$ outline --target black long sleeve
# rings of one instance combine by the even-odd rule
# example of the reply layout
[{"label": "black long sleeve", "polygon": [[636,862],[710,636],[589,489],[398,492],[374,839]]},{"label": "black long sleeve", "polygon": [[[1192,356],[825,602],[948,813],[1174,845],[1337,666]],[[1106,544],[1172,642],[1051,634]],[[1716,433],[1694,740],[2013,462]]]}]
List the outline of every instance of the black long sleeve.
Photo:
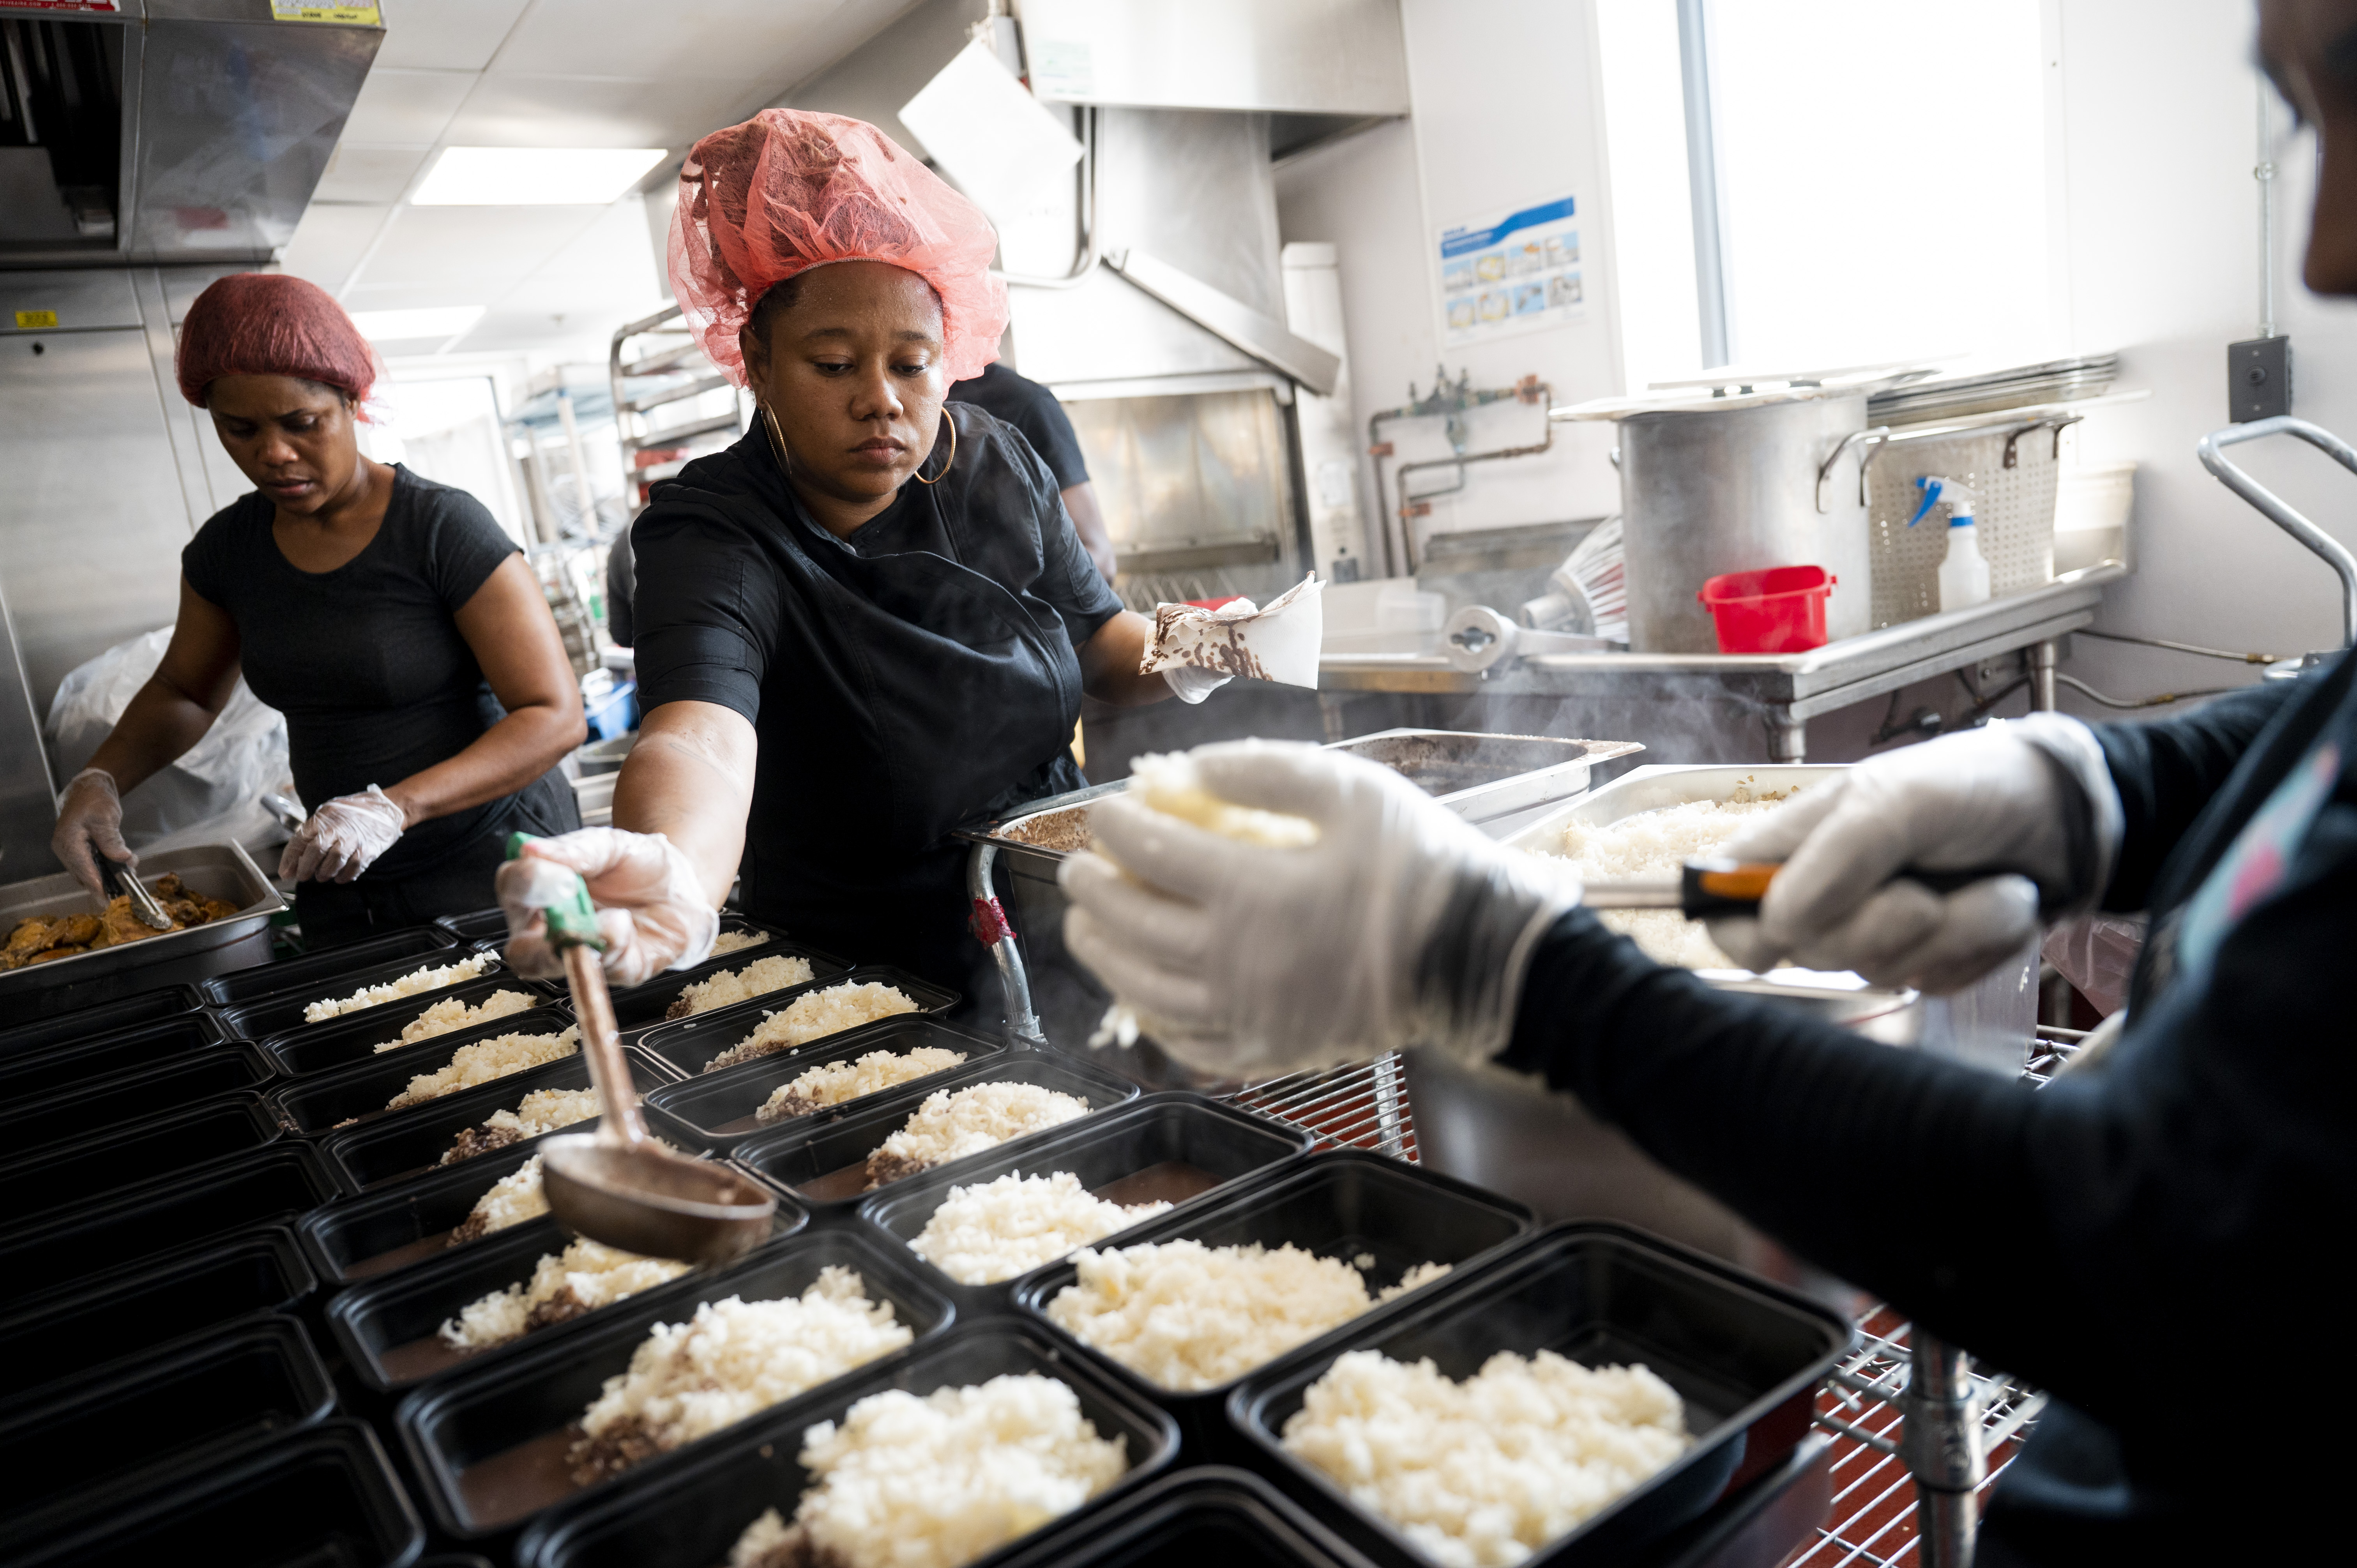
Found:
[{"label": "black long sleeve", "polygon": [[2221,795],[2234,769],[2252,755],[2255,741],[2299,693],[2299,682],[2273,682],[2258,684],[2169,720],[2091,725],[2104,749],[2124,810],[2124,843],[2103,907],[2122,913],[2147,908],[2162,865],[2185,840],[2198,819]]}]

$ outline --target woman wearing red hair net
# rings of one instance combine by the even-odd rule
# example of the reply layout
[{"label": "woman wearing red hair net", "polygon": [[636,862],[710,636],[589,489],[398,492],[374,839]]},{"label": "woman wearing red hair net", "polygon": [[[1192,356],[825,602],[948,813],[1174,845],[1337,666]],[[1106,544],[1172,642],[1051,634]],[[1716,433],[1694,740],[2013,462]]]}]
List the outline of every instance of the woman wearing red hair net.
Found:
[{"label": "woman wearing red hair net", "polygon": [[[1150,622],[1123,608],[1082,548],[1049,469],[1010,426],[945,392],[994,360],[1006,316],[1003,285],[988,274],[996,238],[981,212],[870,124],[836,116],[772,110],[701,141],[683,165],[668,258],[674,294],[711,360],[752,392],[759,410],[748,436],[657,487],[634,526],[636,660],[646,721],[614,793],[615,825],[531,846],[587,875],[614,940],[605,961],[622,984],[703,958],[733,880],[744,908],[858,961],[895,963],[972,994],[987,985],[985,951],[968,933],[959,822],[1085,784],[1068,749],[1083,693],[1118,703],[1168,697],[1175,683],[1138,671]],[[524,866],[503,875],[520,968],[546,964]],[[1200,701],[1212,680],[1178,692]]]},{"label": "woman wearing red hair net", "polygon": [[332,943],[488,904],[508,831],[561,832],[579,825],[571,790],[551,769],[586,733],[578,688],[536,578],[490,514],[470,496],[362,456],[354,424],[377,371],[372,351],[338,304],[316,286],[288,275],[245,274],[217,280],[189,307],[176,360],[183,395],[208,413],[227,453],[257,489],[208,520],[183,553],[179,615],[161,664],[62,798],[53,850],[93,892],[101,886],[93,854],[135,864],[120,835],[121,796],[186,752],[210,726],[242,673],[256,695],[285,714],[295,785],[311,812],[282,856],[307,941]]}]

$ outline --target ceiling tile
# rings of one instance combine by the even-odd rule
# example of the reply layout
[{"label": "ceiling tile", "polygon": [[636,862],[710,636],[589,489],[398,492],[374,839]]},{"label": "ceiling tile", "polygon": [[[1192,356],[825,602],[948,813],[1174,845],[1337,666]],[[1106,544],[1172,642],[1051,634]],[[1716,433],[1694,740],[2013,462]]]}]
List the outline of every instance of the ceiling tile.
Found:
[{"label": "ceiling tile", "polygon": [[576,77],[487,74],[447,128],[447,141],[458,145],[569,146],[661,146],[677,154],[711,131],[733,123],[727,116],[754,85],[741,81],[658,81],[595,80]]},{"label": "ceiling tile", "polygon": [[354,286],[341,296],[341,303],[352,312],[443,308],[469,306],[486,306],[511,285],[488,279],[473,282],[457,280],[364,284]]},{"label": "ceiling tile", "polygon": [[382,205],[349,205],[315,201],[307,209],[280,259],[281,269],[333,292],[340,288],[376,236],[390,209]]},{"label": "ceiling tile", "polygon": [[383,6],[387,34],[375,59],[379,69],[389,67],[479,70],[488,65],[529,0],[389,0]]},{"label": "ceiling tile", "polygon": [[534,271],[609,209],[603,207],[545,206],[401,208],[357,284],[363,285],[452,285],[464,291],[456,297],[417,302],[423,304],[461,304],[485,299]]},{"label": "ceiling tile", "polygon": [[314,193],[314,201],[390,203],[398,199],[430,149],[420,147],[361,146],[346,142],[338,146]]},{"label": "ceiling tile", "polygon": [[391,70],[381,67],[371,70],[342,131],[343,140],[360,144],[431,145],[479,78],[462,71]]},{"label": "ceiling tile", "polygon": [[538,0],[508,35],[489,69],[500,73],[563,74],[643,79],[759,78],[781,87],[823,62],[810,59],[811,49],[827,39],[841,0],[708,0],[666,8],[656,22],[643,0]]}]

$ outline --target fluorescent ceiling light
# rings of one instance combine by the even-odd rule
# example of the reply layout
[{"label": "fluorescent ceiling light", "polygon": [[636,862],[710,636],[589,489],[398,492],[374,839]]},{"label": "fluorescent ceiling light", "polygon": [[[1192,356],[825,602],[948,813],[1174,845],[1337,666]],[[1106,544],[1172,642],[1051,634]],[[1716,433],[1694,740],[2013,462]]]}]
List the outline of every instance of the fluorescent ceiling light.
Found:
[{"label": "fluorescent ceiling light", "polygon": [[606,205],[626,193],[665,156],[665,149],[479,147],[454,146],[444,149],[411,199],[412,205]]},{"label": "fluorescent ceiling light", "polygon": [[352,312],[351,319],[364,336],[373,341],[456,338],[468,330],[487,313],[484,306],[455,306]]}]

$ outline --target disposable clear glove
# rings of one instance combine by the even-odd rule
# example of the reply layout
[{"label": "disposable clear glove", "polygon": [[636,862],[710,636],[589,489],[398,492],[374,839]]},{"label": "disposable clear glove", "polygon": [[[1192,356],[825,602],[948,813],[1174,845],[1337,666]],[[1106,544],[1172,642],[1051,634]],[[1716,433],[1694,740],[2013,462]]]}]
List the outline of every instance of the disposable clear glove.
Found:
[{"label": "disposable clear glove", "polygon": [[398,840],[407,826],[405,811],[373,783],[363,792],[335,798],[314,808],[282,852],[278,875],[293,882],[311,880],[344,884],[353,881]]},{"label": "disposable clear glove", "polygon": [[568,897],[574,873],[586,882],[597,911],[598,925],[608,944],[601,961],[609,984],[622,988],[644,983],[667,969],[683,968],[708,956],[718,931],[719,912],[706,898],[693,864],[663,836],[597,827],[526,843],[519,855],[500,868],[495,886],[509,924],[508,961],[521,976],[555,979],[564,973],[563,957],[546,942],[544,909]]},{"label": "disposable clear glove", "polygon": [[1214,691],[1228,683],[1232,676],[1189,665],[1174,665],[1160,671],[1175,695],[1189,705],[1200,703]]},{"label": "disposable clear glove", "polygon": [[1508,1040],[1530,953],[1549,922],[1577,901],[1577,879],[1495,844],[1389,768],[1308,745],[1240,741],[1193,751],[1202,788],[1223,802],[1308,818],[1319,832],[1316,844],[1281,849],[1224,837],[1120,795],[1091,806],[1093,849],[1066,861],[1060,880],[1074,905],[1066,917],[1066,942],[1168,1051],[1198,1069],[1229,1078],[1347,1061],[1415,1045],[1440,1045],[1476,1059],[1493,1054]]},{"label": "disposable clear glove", "polygon": [[59,810],[50,845],[57,859],[94,896],[103,900],[108,895],[94,856],[99,855],[124,866],[136,867],[137,856],[126,846],[121,832],[123,811],[116,782],[106,771],[88,768],[70,779],[61,794]]},{"label": "disposable clear glove", "polygon": [[[1961,989],[2019,950],[2049,922],[2089,908],[2108,884],[2121,835],[2122,810],[2099,745],[2084,725],[2059,714],[2040,714],[1887,753],[1814,788],[1722,846],[1727,858],[1784,863],[1754,919],[1726,918],[1709,921],[1713,940],[1738,962],[1760,971],[1785,960],[1809,969],[1856,972],[1877,984],[1913,986],[1937,994]],[[1986,871],[1992,875],[1944,896],[1900,875],[1909,871]]]}]

